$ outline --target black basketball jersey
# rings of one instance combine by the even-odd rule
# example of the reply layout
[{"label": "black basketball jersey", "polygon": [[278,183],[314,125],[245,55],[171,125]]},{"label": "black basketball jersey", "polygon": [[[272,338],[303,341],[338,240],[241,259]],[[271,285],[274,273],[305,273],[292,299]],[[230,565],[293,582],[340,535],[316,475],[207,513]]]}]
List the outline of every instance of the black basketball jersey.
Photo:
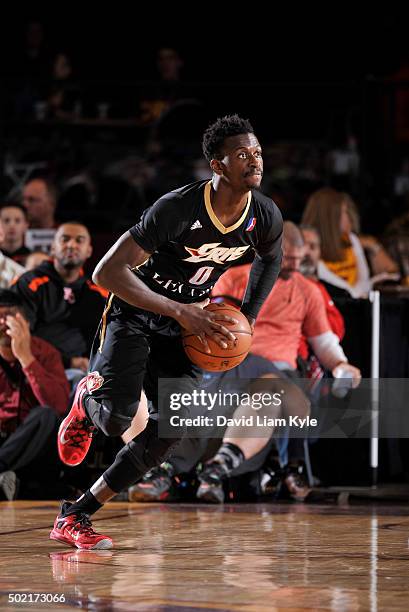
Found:
[{"label": "black basketball jersey", "polygon": [[224,227],[213,211],[210,198],[211,181],[200,181],[175,190],[163,196],[144,212],[139,222],[129,230],[137,245],[153,255],[133,272],[154,291],[180,303],[191,303],[205,299],[222,273],[234,264],[239,264],[253,249],[260,257],[279,258],[281,249],[282,218],[279,210],[272,200],[257,191],[249,192],[246,205],[239,219],[231,227]]}]

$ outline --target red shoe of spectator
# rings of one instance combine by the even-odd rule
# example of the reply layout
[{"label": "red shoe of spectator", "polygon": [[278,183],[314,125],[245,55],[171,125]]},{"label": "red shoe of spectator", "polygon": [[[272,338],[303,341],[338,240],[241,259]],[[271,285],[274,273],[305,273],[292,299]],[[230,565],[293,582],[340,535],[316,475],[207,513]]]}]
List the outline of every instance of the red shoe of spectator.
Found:
[{"label": "red shoe of spectator", "polygon": [[92,372],[82,379],[78,383],[72,407],[68,415],[62,422],[59,428],[58,435],[58,450],[61,461],[67,465],[74,466],[78,465],[83,461],[89,450],[92,440],[92,434],[95,429],[85,412],[83,405],[83,398],[86,393],[90,393],[94,390],[102,386],[103,378],[96,372]]},{"label": "red shoe of spectator", "polygon": [[99,534],[93,530],[91,522],[88,515],[84,513],[73,514],[65,516],[60,516],[72,505],[67,502],[63,502],[61,509],[61,514],[56,517],[53,529],[50,533],[50,539],[55,540],[74,547],[84,550],[108,549],[113,547],[113,540],[108,536]]}]

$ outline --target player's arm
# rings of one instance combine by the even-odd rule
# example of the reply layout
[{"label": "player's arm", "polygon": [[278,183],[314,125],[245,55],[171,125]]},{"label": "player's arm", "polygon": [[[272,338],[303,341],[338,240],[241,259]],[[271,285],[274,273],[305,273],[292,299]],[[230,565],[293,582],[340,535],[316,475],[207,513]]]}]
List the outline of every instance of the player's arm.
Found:
[{"label": "player's arm", "polygon": [[247,286],[241,309],[248,319],[252,327],[253,327],[259,311],[268,296],[276,281],[281,268],[282,252],[281,248],[283,223],[281,214],[276,206],[275,208],[275,214],[265,240],[256,247],[256,257],[253,261]]},{"label": "player's arm", "polygon": [[207,335],[223,347],[227,346],[223,336],[234,341],[234,335],[218,321],[225,321],[236,322],[232,317],[204,311],[203,307],[208,301],[197,304],[181,304],[154,292],[132,272],[132,269],[141,265],[149,258],[151,254],[138,245],[128,230],[116,242],[97,265],[93,274],[93,281],[133,306],[159,314],[171,317],[177,320],[181,326],[194,333],[201,336]]}]

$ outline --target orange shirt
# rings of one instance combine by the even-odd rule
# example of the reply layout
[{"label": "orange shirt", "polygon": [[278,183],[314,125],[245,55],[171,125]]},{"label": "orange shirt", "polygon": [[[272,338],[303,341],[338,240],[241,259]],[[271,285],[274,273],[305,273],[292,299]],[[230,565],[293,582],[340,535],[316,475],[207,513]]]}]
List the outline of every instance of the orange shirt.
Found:
[{"label": "orange shirt", "polygon": [[[284,361],[296,369],[296,360],[299,346],[302,335],[313,337],[331,331],[326,312],[325,305],[321,292],[317,287],[298,272],[294,272],[289,279],[279,278],[273,288],[261,309],[257,319],[252,342],[251,353],[261,356],[273,362]],[[247,283],[251,265],[245,265],[231,268],[223,274],[216,284],[212,292],[213,296],[230,296],[242,301]]]}]

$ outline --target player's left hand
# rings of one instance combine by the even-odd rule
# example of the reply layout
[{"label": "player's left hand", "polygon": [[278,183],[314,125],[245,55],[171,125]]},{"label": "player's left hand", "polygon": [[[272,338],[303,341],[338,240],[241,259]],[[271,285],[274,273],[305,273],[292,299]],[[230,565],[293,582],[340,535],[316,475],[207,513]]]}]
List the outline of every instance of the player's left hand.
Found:
[{"label": "player's left hand", "polygon": [[216,312],[204,310],[210,301],[207,299],[202,302],[191,304],[187,304],[181,305],[181,313],[177,319],[182,327],[198,336],[201,340],[206,353],[210,353],[210,348],[208,344],[207,338],[211,339],[222,348],[228,348],[227,340],[235,341],[236,337],[228,328],[223,325],[223,322],[236,324],[237,320],[227,315]]},{"label": "player's left hand", "polygon": [[31,351],[31,335],[28,322],[26,320],[19,312],[14,316],[9,314],[6,319],[6,323],[8,328],[6,332],[11,338],[11,349],[17,360],[21,363],[22,367],[26,367],[34,361],[34,357]]}]

